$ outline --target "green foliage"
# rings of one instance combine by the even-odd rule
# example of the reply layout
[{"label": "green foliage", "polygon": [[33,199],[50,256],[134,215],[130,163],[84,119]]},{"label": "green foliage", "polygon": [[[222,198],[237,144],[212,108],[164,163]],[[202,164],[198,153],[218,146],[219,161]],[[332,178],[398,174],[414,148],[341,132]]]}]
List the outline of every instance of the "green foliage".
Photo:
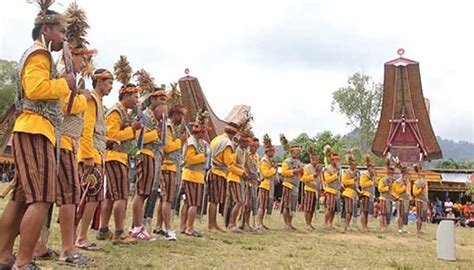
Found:
[{"label": "green foliage", "polygon": [[474,183],[470,182],[466,184],[467,190],[466,189],[465,195],[471,199],[471,201],[474,201]]},{"label": "green foliage", "polygon": [[433,165],[434,168],[447,169],[474,169],[474,162],[472,161],[457,161],[450,158],[450,159],[445,160],[441,160],[437,162]]},{"label": "green foliage", "polygon": [[381,108],[382,98],[382,84],[373,82],[370,76],[359,73],[356,73],[349,77],[347,83],[349,84],[345,87],[342,87],[333,93],[333,100],[331,106],[332,111],[336,110],[343,114],[347,117],[348,121],[347,125],[351,126],[357,133],[358,148],[363,152],[367,152],[369,149],[374,137],[377,124],[379,120],[379,116]]},{"label": "green foliage", "polygon": [[0,59],[0,117],[10,106],[10,105],[14,103],[17,94],[16,85],[17,78],[16,73],[16,69],[18,65],[16,62],[3,60]]},{"label": "green foliage", "polygon": [[[366,152],[362,152],[357,146],[355,139],[350,136],[346,135],[342,137],[339,135],[334,135],[329,131],[323,131],[312,137],[305,133],[299,135],[290,141],[290,144],[294,144],[299,146],[302,148],[301,157],[301,161],[305,163],[310,163],[308,149],[309,145],[312,145],[320,157],[320,163],[323,163],[324,157],[324,146],[329,144],[332,148],[332,151],[339,154],[341,157],[341,163],[346,165],[347,161],[345,157],[349,150],[352,150],[353,157],[355,158],[360,166],[365,166],[365,156]],[[383,166],[383,159],[376,157],[373,153],[369,152],[371,159],[379,166]],[[285,153],[283,157],[286,158],[289,153]]]},{"label": "green foliage", "polygon": [[[291,139],[290,144],[294,144],[299,146],[302,148],[301,159],[303,163],[309,163],[309,154],[307,149],[309,145],[313,145],[316,151],[320,157],[320,160],[322,163],[324,154],[323,151],[324,146],[327,144],[331,145],[333,151],[338,152],[345,147],[342,143],[340,135],[334,135],[329,131],[324,131],[320,133],[311,138],[308,134],[304,133],[301,134],[292,140]],[[286,152],[285,157],[288,156]]]}]

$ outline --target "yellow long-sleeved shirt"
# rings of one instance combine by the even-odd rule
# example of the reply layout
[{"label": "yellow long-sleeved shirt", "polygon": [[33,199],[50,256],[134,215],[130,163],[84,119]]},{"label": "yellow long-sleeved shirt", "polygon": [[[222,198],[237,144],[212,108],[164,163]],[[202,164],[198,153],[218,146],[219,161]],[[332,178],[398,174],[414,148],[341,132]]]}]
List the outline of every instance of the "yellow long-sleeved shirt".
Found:
[{"label": "yellow long-sleeved shirt", "polygon": [[[233,160],[232,153],[233,155],[233,150],[231,146],[227,146],[220,154],[213,158],[216,161],[221,164],[223,164],[227,167],[228,171],[227,173],[224,171],[215,167],[212,167],[211,172],[216,175],[220,176],[224,178],[228,178],[227,177],[228,172],[234,172],[235,174],[239,174],[239,168],[236,168],[238,167],[232,165]],[[213,152],[215,148],[222,140],[227,140],[230,138],[225,134],[220,134],[222,135],[217,136],[212,140],[210,144],[210,148],[211,148]]]},{"label": "yellow long-sleeved shirt", "polygon": [[[315,181],[314,180],[314,175],[308,171],[306,167],[304,169],[303,175],[300,179],[301,181],[306,183]],[[307,191],[313,192],[317,192],[317,190],[307,185],[305,185],[304,190]]]},{"label": "yellow long-sleeved shirt", "polygon": [[[193,145],[189,145],[187,148],[184,159],[185,163],[191,165],[204,164],[206,160],[205,156],[202,152],[202,154],[197,154],[196,150]],[[182,179],[186,181],[202,184],[204,184],[205,180],[205,173],[200,171],[194,170],[192,170],[188,168],[184,168],[183,171],[182,175]]]},{"label": "yellow long-sleeved shirt", "polygon": [[[290,168],[287,162],[285,160],[282,164],[282,168],[281,173],[282,177],[284,177],[289,178],[294,176],[294,170]],[[288,182],[286,182],[284,181],[282,185],[287,188],[292,189],[294,188],[294,185]]]},{"label": "yellow long-sleeved shirt", "polygon": [[260,164],[260,174],[263,179],[259,186],[259,188],[265,189],[266,190],[270,190],[271,180],[270,178],[276,175],[277,171],[276,168],[272,167],[270,163],[268,161],[264,160],[262,160],[262,162]]},{"label": "yellow long-sleeved shirt", "polygon": [[[232,161],[229,168],[233,168],[234,169],[230,170],[227,176],[227,181],[229,182],[233,182],[240,183],[240,180],[242,176],[243,176],[245,171],[244,168],[240,168],[236,165],[237,161],[237,153],[233,153],[232,156]],[[245,155],[243,152],[243,164],[245,164]]]},{"label": "yellow long-sleeved shirt", "polygon": [[[157,141],[159,139],[159,135],[157,130],[155,129],[153,130],[149,130],[144,132],[143,143],[144,144],[145,144]],[[140,150],[140,153],[143,154],[153,157],[155,156],[152,150],[144,148]],[[136,135],[138,138],[140,130],[138,131]]]},{"label": "yellow long-sleeved shirt", "polygon": [[329,186],[329,184],[333,182],[338,180],[339,175],[338,172],[337,172],[332,175],[329,172],[325,171],[324,172],[324,191],[327,193],[336,194],[336,192],[337,192],[335,188]]},{"label": "yellow long-sleeved shirt", "polygon": [[[87,159],[93,159],[95,164],[102,164],[102,158],[99,150],[94,147],[93,139],[96,121],[97,113],[97,106],[95,101],[92,99],[87,102],[87,108],[84,114],[84,126],[82,135],[79,141],[78,161],[83,162]],[[102,104],[99,104],[99,108],[103,111]]]},{"label": "yellow long-sleeved shirt", "polygon": [[[87,100],[85,96],[83,95],[78,95],[74,98],[74,102],[71,108],[71,114],[78,114],[86,111],[87,109]],[[65,150],[72,151],[73,149],[73,145],[72,138],[66,135],[62,135],[61,138],[61,143],[60,147]],[[65,112],[66,111],[68,102],[66,101],[63,106],[63,112]]]},{"label": "yellow long-sleeved shirt", "polygon": [[[390,192],[391,186],[384,185],[386,184],[384,183],[383,179],[381,179],[378,184],[378,190],[381,195],[383,194],[381,193],[386,193]],[[381,201],[386,199],[382,196],[380,196]]]},{"label": "yellow long-sleeved shirt", "polygon": [[[128,127],[121,129],[121,124],[122,122],[121,117],[119,112],[115,111],[111,113],[106,119],[106,123],[107,137],[121,142],[124,141],[134,139],[135,135],[132,128]],[[128,153],[121,152],[117,151],[112,151],[108,150],[106,153],[106,161],[118,161],[122,163],[128,167]]]},{"label": "yellow long-sleeved shirt", "polygon": [[425,188],[421,188],[417,187],[414,183],[412,189],[414,197],[415,195],[415,197],[416,202],[417,201],[423,201],[423,200],[416,198],[416,196],[418,196],[423,193],[427,193],[428,187],[427,183],[425,181]]},{"label": "yellow long-sleeved shirt", "polygon": [[343,171],[342,176],[342,184],[344,188],[344,190],[342,194],[342,196],[353,199],[355,195],[355,178],[350,178],[346,171]]},{"label": "yellow long-sleeved shirt", "polygon": [[[233,152],[232,148],[229,146],[225,148],[225,150],[215,158],[221,163],[226,165],[229,170],[229,172],[231,172],[237,175],[243,175],[243,170],[237,167],[233,164]],[[212,168],[211,172],[216,175],[220,176],[224,178],[228,178],[225,172],[216,168]]]},{"label": "yellow long-sleeved shirt", "polygon": [[[170,153],[176,151],[180,151],[182,144],[180,138],[173,139],[172,129],[169,125],[167,128],[167,138],[166,143],[163,149],[165,154]],[[161,170],[167,171],[171,171],[176,172],[177,170],[177,164],[175,164],[172,160],[165,158],[162,165]]]},{"label": "yellow long-sleeved shirt", "polygon": [[394,198],[395,199],[400,199],[400,195],[406,192],[407,190],[407,186],[401,183],[398,182],[400,181],[395,181],[392,186],[392,195]]},{"label": "yellow long-sleeved shirt", "polygon": [[[371,179],[367,175],[363,174],[362,174],[360,178],[360,185],[362,189],[365,189],[373,186],[374,184]],[[366,191],[363,190],[361,194],[363,196],[370,197],[370,192]]]},{"label": "yellow long-sleeved shirt", "polygon": [[[44,52],[38,52],[28,58],[22,71],[21,82],[24,92],[24,97],[31,100],[64,100],[70,93],[68,85],[64,78],[50,80],[50,68],[52,64],[48,55]],[[25,110],[17,117],[13,130],[15,132],[20,132],[32,134],[40,134],[46,136],[50,142],[54,145],[56,144],[55,132],[51,123],[44,117],[34,112]]]}]

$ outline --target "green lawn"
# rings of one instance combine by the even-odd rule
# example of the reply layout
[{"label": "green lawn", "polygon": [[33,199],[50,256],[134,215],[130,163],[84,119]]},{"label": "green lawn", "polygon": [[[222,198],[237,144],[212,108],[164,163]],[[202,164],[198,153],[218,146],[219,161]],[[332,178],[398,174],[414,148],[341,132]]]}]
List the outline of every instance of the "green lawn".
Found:
[{"label": "green lawn", "polygon": [[[302,230],[290,233],[282,230],[283,222],[280,214],[275,214],[265,222],[274,230],[264,233],[233,234],[229,233],[207,233],[205,219],[201,223],[197,220],[197,229],[204,233],[204,238],[200,239],[178,235],[178,242],[168,242],[161,238],[154,242],[142,243],[126,247],[118,247],[106,242],[100,242],[104,251],[87,253],[96,259],[99,269],[206,269],[210,268],[227,269],[354,269],[472,269],[474,262],[474,230],[464,228],[456,228],[456,244],[458,260],[454,263],[436,260],[436,241],[435,237],[436,225],[425,225],[426,235],[419,237],[413,234],[407,235],[399,235],[393,223],[388,231],[383,233],[378,231],[376,222],[371,222],[372,231],[368,233],[355,232],[341,234],[339,226],[335,232],[326,232],[321,229],[323,215],[319,214],[315,222],[318,231],[310,233],[302,231],[304,222],[303,215],[299,213],[295,219],[295,225]],[[57,250],[60,246],[59,231],[59,224],[54,224],[50,245]],[[39,262],[40,267],[55,269],[61,268],[53,262]],[[5,206],[7,200],[0,200],[0,212]],[[410,232],[416,231],[412,223],[409,227]],[[178,221],[175,217],[174,226],[178,226]],[[0,184],[0,191],[4,188],[5,184]],[[91,240],[96,234],[91,232]]]}]

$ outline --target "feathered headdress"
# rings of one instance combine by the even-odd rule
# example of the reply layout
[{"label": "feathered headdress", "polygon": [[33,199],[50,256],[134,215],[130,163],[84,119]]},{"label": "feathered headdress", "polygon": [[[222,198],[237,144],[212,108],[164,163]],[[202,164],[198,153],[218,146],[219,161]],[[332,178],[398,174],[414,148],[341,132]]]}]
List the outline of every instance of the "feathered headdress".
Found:
[{"label": "feathered headdress", "polygon": [[34,4],[38,4],[40,11],[34,21],[35,26],[46,24],[65,24],[67,21],[66,17],[61,14],[47,14],[49,10],[49,9],[55,2],[55,0],[27,0],[28,3]]},{"label": "feathered headdress", "polygon": [[364,160],[366,164],[367,167],[374,166],[374,164],[372,160],[371,159],[370,155],[368,153],[364,155]]},{"label": "feathered headdress", "polygon": [[132,69],[128,60],[126,56],[122,55],[121,55],[119,59],[114,65],[114,73],[116,80],[122,84],[122,86],[120,90],[119,89],[119,94],[128,94],[137,93],[138,89],[135,85],[131,84],[130,85],[130,81],[132,76]]},{"label": "feathered headdress", "polygon": [[416,173],[420,173],[422,171],[422,167],[421,164],[415,164],[414,163],[413,168]]},{"label": "feathered headdress", "polygon": [[[389,152],[386,157],[385,159],[385,163],[387,168],[394,169],[395,167],[399,168],[401,167],[401,163],[398,157],[393,155]],[[388,163],[388,167],[387,165]]]},{"label": "feathered headdress", "polygon": [[150,104],[149,97],[154,94],[155,88],[154,83],[154,79],[155,78],[151,77],[150,73],[144,70],[145,69],[140,69],[133,74],[133,76],[136,80],[137,81],[138,91],[140,94],[140,102],[143,110],[147,108]]},{"label": "feathered headdress", "polygon": [[384,164],[387,170],[394,170],[395,168],[392,163],[392,161],[390,157],[386,157],[384,160]]},{"label": "feathered headdress", "polygon": [[208,129],[208,125],[210,120],[210,115],[206,108],[204,107],[203,107],[197,111],[195,115],[195,119],[192,123],[191,121],[192,127],[192,132],[195,133],[206,131]]},{"label": "feathered headdress", "polygon": [[97,52],[96,50],[91,50],[86,47],[89,43],[86,39],[87,34],[87,30],[90,28],[87,22],[87,17],[85,11],[78,6],[76,2],[70,4],[65,13],[65,17],[67,18],[66,37],[70,50],[73,55],[87,55],[86,66],[80,72],[83,77],[91,77],[92,73],[95,68],[92,58]]},{"label": "feathered headdress", "polygon": [[313,144],[308,144],[307,149],[307,151],[309,155],[315,157],[313,156],[318,156],[318,155],[315,148]]},{"label": "feathered headdress", "polygon": [[324,155],[326,159],[327,157],[328,161],[331,157],[332,155],[332,149],[330,145],[325,145],[324,148]]},{"label": "feathered headdress", "polygon": [[65,13],[67,20],[66,33],[65,35],[71,49],[71,54],[82,55],[92,55],[98,52],[95,50],[91,50],[87,49],[88,41],[86,40],[87,32],[90,27],[87,21],[87,17],[85,11],[79,7],[77,3],[75,2],[70,4]]},{"label": "feathered headdress", "polygon": [[323,149],[324,155],[324,162],[325,166],[328,166],[330,162],[331,159],[339,159],[339,155],[333,151],[331,146],[327,144],[328,145],[325,145]]},{"label": "feathered headdress", "polygon": [[136,78],[138,88],[142,97],[151,95],[154,91],[154,79],[155,78],[151,77],[150,73],[143,69],[140,69],[133,74],[133,77]]},{"label": "feathered headdress", "polygon": [[169,111],[171,112],[175,112],[185,114],[186,110],[183,104],[182,100],[182,96],[177,83],[170,83],[171,89],[168,95],[168,103]]},{"label": "feathered headdress", "polygon": [[239,125],[239,129],[240,138],[241,140],[245,140],[250,141],[251,139],[254,135],[252,129],[251,122],[253,121],[253,117],[251,113],[250,112],[246,112],[245,117],[244,116],[238,124]]},{"label": "feathered headdress", "polygon": [[87,78],[92,78],[92,75],[95,69],[95,65],[93,59],[93,55],[89,55],[87,56],[86,65],[80,72],[82,76],[82,77]]},{"label": "feathered headdress", "polygon": [[288,141],[284,134],[280,134],[280,142],[283,147],[285,151],[289,151],[290,150],[290,146]]},{"label": "feathered headdress", "polygon": [[356,164],[357,162],[353,155],[353,149],[349,149],[346,155],[346,157],[348,164]]},{"label": "feathered headdress", "polygon": [[272,146],[272,141],[269,135],[267,134],[265,134],[263,138],[263,140],[264,150],[267,151],[273,150],[275,149],[273,145]]}]

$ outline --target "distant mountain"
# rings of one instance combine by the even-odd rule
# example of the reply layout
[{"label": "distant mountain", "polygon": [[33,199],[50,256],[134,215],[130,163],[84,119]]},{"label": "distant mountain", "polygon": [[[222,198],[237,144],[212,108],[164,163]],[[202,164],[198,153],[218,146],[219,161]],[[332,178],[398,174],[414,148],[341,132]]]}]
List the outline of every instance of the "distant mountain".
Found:
[{"label": "distant mountain", "polygon": [[[445,160],[452,159],[456,161],[474,161],[474,144],[466,141],[454,141],[450,139],[444,139],[438,136],[437,135],[437,139],[442,151],[444,161]],[[280,145],[275,145],[276,150],[275,155],[278,157],[283,157],[284,153],[283,147]],[[263,154],[263,146],[257,151],[261,157]],[[346,134],[346,136],[355,136],[353,132]]]},{"label": "distant mountain", "polygon": [[474,161],[474,144],[466,141],[455,141],[448,139],[444,139],[438,136],[437,135],[437,139],[442,151],[443,157],[444,160],[451,159],[461,161]]}]

